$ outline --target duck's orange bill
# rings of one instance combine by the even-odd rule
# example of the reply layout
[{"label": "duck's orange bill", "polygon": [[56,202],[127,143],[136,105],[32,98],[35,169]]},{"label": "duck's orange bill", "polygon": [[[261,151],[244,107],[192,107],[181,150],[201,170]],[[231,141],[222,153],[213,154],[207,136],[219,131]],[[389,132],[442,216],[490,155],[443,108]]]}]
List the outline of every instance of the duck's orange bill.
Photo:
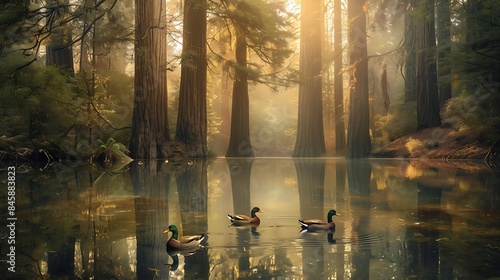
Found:
[{"label": "duck's orange bill", "polygon": [[167,229],[162,233],[164,234],[170,232],[170,231],[171,230]]}]

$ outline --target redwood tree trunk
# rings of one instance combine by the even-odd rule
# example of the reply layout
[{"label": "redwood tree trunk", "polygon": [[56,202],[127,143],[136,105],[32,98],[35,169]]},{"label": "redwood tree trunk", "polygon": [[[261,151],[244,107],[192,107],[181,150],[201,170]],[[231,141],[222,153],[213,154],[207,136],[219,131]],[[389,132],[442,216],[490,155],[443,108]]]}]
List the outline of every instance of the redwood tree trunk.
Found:
[{"label": "redwood tree trunk", "polygon": [[383,108],[381,115],[385,117],[388,113],[389,108],[390,104],[389,90],[388,85],[387,69],[387,65],[385,61],[383,63],[383,71],[381,77],[380,83],[381,87],[382,103],[382,110]]},{"label": "redwood tree trunk", "polygon": [[424,14],[416,18],[416,82],[417,104],[417,117],[418,125],[417,130],[440,126],[441,122],[439,111],[439,100],[437,84],[436,59],[436,42],[434,24],[434,0],[423,0],[418,2],[419,7],[418,11],[423,11]]},{"label": "redwood tree trunk", "polygon": [[342,57],[342,13],[341,0],[334,0],[334,51],[335,55],[334,62],[334,84],[335,106],[335,151],[338,153],[343,153],[345,149],[345,127],[344,123],[343,88]]},{"label": "redwood tree trunk", "polygon": [[348,17],[350,22],[348,39],[349,39],[350,50],[349,59],[352,68],[350,78],[350,96],[349,100],[350,104],[346,156],[348,158],[362,158],[371,155],[371,144],[369,130],[369,105],[368,82],[367,36],[366,33],[366,15],[364,9],[367,0],[350,0],[348,3]]},{"label": "redwood tree trunk", "polygon": [[254,155],[250,139],[249,116],[249,101],[248,86],[247,59],[247,49],[246,30],[240,26],[236,25],[236,40],[235,55],[236,59],[235,78],[233,85],[233,91],[231,115],[231,127],[229,144],[226,154],[227,157],[253,157]]},{"label": "redwood tree trunk", "polygon": [[415,35],[416,30],[415,27],[416,25],[413,19],[417,15],[414,15],[413,11],[416,7],[416,0],[406,0],[405,3],[407,7],[405,14],[405,33],[404,37],[405,57],[405,67],[404,71],[405,85],[405,104],[416,100],[416,85],[415,60],[416,56]]},{"label": "redwood tree trunk", "polygon": [[451,28],[450,11],[450,0],[437,0],[437,37],[439,54],[438,52],[438,79],[440,79],[439,88],[440,107],[443,108],[447,100],[451,99],[452,95],[451,81],[450,77],[451,71],[450,64],[448,60],[448,57],[451,51],[451,33],[450,26]]},{"label": "redwood tree trunk", "polygon": [[[50,43],[46,47],[46,65],[53,65],[66,70],[71,74],[74,74],[73,53],[72,46],[68,45],[72,40],[72,27],[70,23],[66,25],[51,29]],[[57,8],[61,11],[57,13],[57,14],[64,18],[68,12],[65,8]],[[56,8],[59,4],[50,0],[47,5],[54,5]],[[69,6],[69,0],[64,0],[63,4]],[[50,22],[49,24],[54,24]]]},{"label": "redwood tree trunk", "polygon": [[165,4],[164,0],[135,0],[136,11],[135,30],[135,69],[134,92],[134,104],[130,145],[131,156],[135,159],[149,159],[169,157],[168,147],[169,138],[167,116],[166,53],[167,40],[166,42]]},{"label": "redwood tree trunk", "polygon": [[300,74],[298,120],[297,135],[293,157],[312,157],[325,155],[325,145],[323,125],[322,100],[322,87],[321,70],[322,66],[321,53],[322,15],[322,1],[318,0],[302,0],[301,5],[301,31],[300,63],[299,70]]},{"label": "redwood tree trunk", "polygon": [[207,12],[206,1],[186,0],[184,6],[183,45],[181,76],[179,99],[179,108],[177,121],[176,140],[185,144],[186,150],[186,154],[190,157],[208,157],[207,138],[207,119],[206,96],[206,74],[207,70],[206,53],[206,16]]}]

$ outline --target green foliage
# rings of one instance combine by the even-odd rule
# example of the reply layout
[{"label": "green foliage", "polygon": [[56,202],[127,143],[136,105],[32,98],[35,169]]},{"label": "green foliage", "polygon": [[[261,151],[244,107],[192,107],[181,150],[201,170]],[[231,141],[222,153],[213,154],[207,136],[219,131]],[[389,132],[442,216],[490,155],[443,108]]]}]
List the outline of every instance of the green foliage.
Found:
[{"label": "green foliage", "polygon": [[26,135],[29,140],[37,139],[41,140],[49,138],[53,138],[61,135],[71,126],[75,116],[75,113],[81,100],[73,93],[71,86],[70,78],[61,73],[56,67],[42,67],[30,66],[24,68],[16,73],[13,79],[6,82],[0,90],[0,99],[2,102],[0,114],[8,125],[7,132],[11,135]]},{"label": "green foliage", "polygon": [[498,15],[500,11],[498,1],[493,0],[477,1],[473,0],[463,5],[456,6],[455,14],[457,23],[453,31],[457,40],[449,59],[454,71],[455,75],[450,78],[455,89],[459,92],[459,96],[452,98],[446,105],[444,112],[445,117],[453,117],[459,120],[462,126],[469,128],[471,132],[479,138],[494,140],[499,138],[500,120],[500,110],[498,106],[500,102],[500,76],[498,72],[498,62],[500,58],[500,52],[498,36],[500,29],[500,19]]},{"label": "green foliage", "polygon": [[108,117],[110,122],[116,127],[121,128],[121,127],[130,126],[133,112],[133,77],[117,71],[110,71],[106,74],[106,78],[102,86],[102,93],[99,102],[106,105],[106,108],[110,113]]},{"label": "green foliage", "polygon": [[385,116],[376,115],[375,120],[375,126],[376,126],[374,135],[379,135],[373,138],[373,143],[375,147],[379,147],[386,143],[396,140],[396,139],[413,132],[416,131],[417,126],[416,119],[416,115],[415,102],[410,102],[395,107],[393,112]]},{"label": "green foliage", "polygon": [[472,0],[460,5],[455,6],[455,17],[454,21],[460,24],[455,24],[453,30],[454,36],[457,40],[453,47],[453,51],[449,58],[450,62],[459,77],[456,80],[457,85],[464,94],[472,94],[479,83],[488,78],[493,74],[493,78],[496,82],[500,82],[498,75],[498,61],[500,58],[500,47],[498,49],[500,28],[500,7],[497,0]]},{"label": "green foliage", "polygon": [[[17,44],[23,44],[28,43],[24,33],[30,29],[26,26],[28,23],[29,5],[28,1],[22,1],[4,0],[0,2],[0,54],[2,57],[13,50]],[[27,55],[28,51],[23,54]],[[5,71],[5,68],[1,69]]]},{"label": "green foliage", "polygon": [[[220,26],[220,30],[214,31],[218,36],[216,43],[231,44],[234,39],[235,27],[237,26],[245,31],[249,56],[248,66],[244,69],[248,74],[248,79],[253,82],[262,83],[270,86],[283,85],[287,85],[290,78],[295,76],[284,64],[293,52],[289,45],[296,35],[293,31],[293,15],[286,10],[285,1],[249,0],[240,1],[228,0],[217,3],[213,2],[209,8],[210,12],[217,16],[210,19],[209,23],[213,26]],[[233,69],[242,67],[231,58],[225,57],[226,48],[222,46],[221,53],[215,55],[216,59],[222,61]],[[217,48],[211,47],[210,49],[214,50]]]},{"label": "green foliage", "polygon": [[89,136],[92,140],[97,139],[103,140],[112,137],[119,142],[127,143],[130,131],[133,109],[133,78],[121,72],[111,70],[104,74],[96,73],[94,82],[84,70],[75,76],[74,90],[82,100],[80,104],[74,119],[75,127],[72,132],[75,133],[76,142],[86,145],[86,157],[90,157],[90,148],[88,144],[82,142],[88,142]]},{"label": "green foliage", "polygon": [[446,104],[444,115],[445,117],[458,119],[462,130],[467,127],[470,135],[479,139],[477,140],[495,141],[500,138],[500,109],[498,105],[500,104],[500,96],[498,88],[494,89],[493,85],[488,85],[492,87],[487,91],[477,90],[475,94],[468,95],[464,94],[460,96],[450,99]]},{"label": "green foliage", "polygon": [[124,144],[117,142],[113,138],[109,138],[105,143],[100,140],[97,140],[98,146],[94,150],[92,155],[94,159],[104,158],[103,161],[110,164],[114,165],[118,163],[128,162],[127,163],[133,160],[128,156],[130,152]]}]

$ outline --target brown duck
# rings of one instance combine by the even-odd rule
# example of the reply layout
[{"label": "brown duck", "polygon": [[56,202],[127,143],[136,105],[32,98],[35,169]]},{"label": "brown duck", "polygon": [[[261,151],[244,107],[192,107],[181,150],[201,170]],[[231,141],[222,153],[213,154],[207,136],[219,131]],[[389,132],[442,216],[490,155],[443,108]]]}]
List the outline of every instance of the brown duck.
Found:
[{"label": "brown duck", "polygon": [[163,233],[165,234],[172,231],[172,236],[168,239],[167,244],[167,249],[173,250],[194,251],[202,248],[201,242],[205,239],[205,235],[188,235],[179,237],[178,232],[178,228],[174,225],[170,225]]},{"label": "brown duck", "polygon": [[327,217],[327,223],[323,220],[319,219],[299,220],[299,222],[301,226],[303,231],[308,231],[310,232],[322,230],[334,230],[336,226],[332,218],[334,216],[341,216],[333,209],[328,212]]},{"label": "brown duck", "polygon": [[228,214],[227,216],[230,220],[231,221],[231,225],[235,226],[254,225],[258,225],[260,224],[260,220],[256,213],[262,213],[263,211],[258,207],[254,207],[251,211],[251,216],[244,215],[242,214]]}]

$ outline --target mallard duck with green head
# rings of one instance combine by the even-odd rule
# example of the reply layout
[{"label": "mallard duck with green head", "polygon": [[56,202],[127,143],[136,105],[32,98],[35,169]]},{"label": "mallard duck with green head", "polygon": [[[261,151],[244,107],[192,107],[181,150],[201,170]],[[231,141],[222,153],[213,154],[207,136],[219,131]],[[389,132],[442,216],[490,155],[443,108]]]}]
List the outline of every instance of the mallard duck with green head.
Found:
[{"label": "mallard duck with green head", "polygon": [[258,207],[254,207],[251,211],[251,215],[249,216],[242,214],[228,214],[227,216],[230,221],[231,221],[231,225],[235,226],[254,225],[259,225],[260,223],[260,218],[255,214],[258,213],[263,213],[263,211]]},{"label": "mallard duck with green head", "polygon": [[170,225],[163,233],[167,235],[170,231],[172,235],[168,238],[167,245],[167,249],[174,250],[190,251],[194,251],[204,247],[200,244],[205,238],[206,236],[202,234],[200,235],[188,235],[179,237],[178,228],[174,225]]},{"label": "mallard duck with green head", "polygon": [[322,230],[334,230],[336,226],[334,222],[333,221],[333,216],[341,216],[333,209],[328,212],[327,217],[327,223],[323,220],[319,219],[299,220],[299,222],[302,228],[302,230],[312,232]]}]

